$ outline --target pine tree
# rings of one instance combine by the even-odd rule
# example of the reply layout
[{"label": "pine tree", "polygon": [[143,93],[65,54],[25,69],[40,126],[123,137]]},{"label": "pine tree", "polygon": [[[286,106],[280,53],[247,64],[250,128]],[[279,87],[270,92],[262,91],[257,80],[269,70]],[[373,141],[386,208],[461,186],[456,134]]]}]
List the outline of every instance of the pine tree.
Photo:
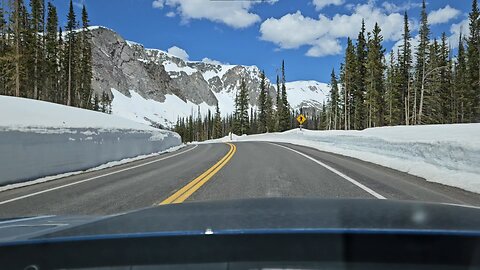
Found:
[{"label": "pine tree", "polygon": [[418,124],[422,123],[423,98],[426,86],[425,82],[427,73],[427,62],[429,45],[429,41],[430,31],[428,23],[428,16],[426,11],[426,7],[425,0],[423,0],[422,5],[420,26],[419,33],[420,38],[416,53],[415,81],[414,106],[413,104],[414,117],[414,121]]},{"label": "pine tree", "polygon": [[[273,106],[273,102],[272,97],[271,97],[269,92],[267,90],[266,92],[266,99],[265,103],[266,111],[266,121],[267,127],[266,132],[271,132],[275,131],[275,112]],[[269,86],[266,88],[268,89],[271,87]]]},{"label": "pine tree", "polygon": [[330,105],[329,105],[332,116],[331,118],[330,125],[334,130],[339,129],[339,119],[340,121],[339,113],[341,109],[339,105],[340,100],[339,96],[339,92],[337,78],[334,69],[332,69],[330,87],[331,87],[330,96]]},{"label": "pine tree", "polygon": [[43,77],[42,77],[44,66],[44,50],[44,6],[42,0],[30,0],[31,14],[31,23],[30,27],[32,32],[31,33],[32,40],[30,45],[32,54],[32,73],[31,75],[33,87],[33,99],[39,99],[42,94],[43,86]]},{"label": "pine tree", "polygon": [[465,116],[469,122],[479,120],[480,116],[480,79],[479,75],[480,69],[479,70],[480,60],[480,45],[479,41],[480,35],[480,30],[479,21],[480,15],[478,7],[477,0],[472,0],[472,9],[469,15],[469,21],[470,35],[467,41],[467,70],[468,78],[467,76],[469,90],[467,94],[468,102],[465,107]]},{"label": "pine tree", "polygon": [[276,80],[276,105],[275,124],[276,128],[275,129],[277,132],[280,128],[280,121],[281,111],[283,106],[282,105],[281,93],[279,77],[277,73]]},{"label": "pine tree", "polygon": [[410,113],[411,91],[411,79],[412,57],[411,40],[411,36],[409,26],[409,22],[407,12],[404,12],[404,23],[403,32],[402,36],[403,40],[401,47],[401,52],[398,56],[400,67],[400,88],[402,93],[400,102],[403,108],[402,121],[407,126],[410,122]]},{"label": "pine tree", "polygon": [[[341,68],[340,76],[340,80],[342,87],[341,92],[341,101],[343,106],[342,110],[343,120],[343,129],[347,130],[351,129],[351,116],[352,108],[351,104],[352,96],[352,91],[354,83],[354,74],[356,71],[355,47],[352,42],[351,38],[347,38],[347,49],[346,47],[344,62]],[[325,111],[322,113],[326,113]]]},{"label": "pine tree", "polygon": [[88,15],[85,4],[82,9],[82,26],[83,28],[80,36],[81,44],[81,58],[79,72],[80,70],[79,77],[80,106],[83,108],[90,108],[91,102],[92,89],[91,82],[93,76],[92,71],[92,58],[91,39],[91,35],[89,29],[89,22]]},{"label": "pine tree", "polygon": [[260,74],[260,87],[259,92],[260,90],[258,101],[258,107],[259,111],[258,115],[259,121],[258,132],[263,133],[267,131],[267,97],[266,80],[264,71],[263,70]]},{"label": "pine tree", "polygon": [[242,78],[240,85],[240,88],[237,94],[235,101],[235,105],[234,128],[234,132],[239,135],[242,135],[247,133],[249,125],[249,115],[248,108],[249,110],[248,97],[248,91],[245,80]]},{"label": "pine tree", "polygon": [[468,121],[466,116],[468,109],[465,107],[469,107],[470,102],[468,94],[469,89],[469,85],[467,81],[467,69],[466,56],[465,49],[463,41],[462,34],[460,34],[458,49],[458,53],[457,60],[455,67],[454,78],[454,87],[452,87],[454,103],[454,122],[463,123]]},{"label": "pine tree", "polygon": [[[46,56],[45,57],[45,81],[46,79],[44,94],[46,99],[54,102],[61,103],[59,84],[60,77],[59,76],[59,46],[57,38],[58,21],[58,17],[56,8],[51,4],[53,3],[49,2],[48,3],[47,11],[48,10],[46,30],[45,41]],[[97,97],[97,104],[98,102],[98,95]]]},{"label": "pine tree", "polygon": [[76,56],[75,54],[77,50],[76,45],[76,35],[74,31],[77,27],[77,23],[72,0],[70,0],[69,12],[67,16],[67,22],[66,29],[67,33],[65,43],[65,52],[67,63],[66,69],[67,79],[67,84],[66,105],[68,106],[72,105],[75,106],[74,102],[74,97],[76,96],[75,89],[75,77],[74,79],[75,72],[74,68],[76,65]]},{"label": "pine tree", "polygon": [[213,131],[214,137],[215,139],[220,138],[221,138],[223,134],[222,131],[222,120],[219,107],[217,103],[215,113]]},{"label": "pine tree", "polygon": [[366,84],[365,79],[367,75],[366,63],[367,61],[367,46],[365,36],[365,24],[363,19],[362,22],[362,26],[357,39],[356,54],[355,72],[353,74],[353,83],[351,91],[352,95],[353,119],[353,129],[363,129],[366,127],[365,114],[366,116],[365,110],[364,99],[365,99],[364,95],[366,91]]},{"label": "pine tree", "polygon": [[367,94],[368,116],[368,127],[384,126],[384,97],[385,93],[384,82],[384,73],[385,69],[383,59],[385,51],[382,45],[383,39],[379,25],[376,23],[372,32],[372,37],[369,41],[368,47],[367,64],[367,70],[369,71],[367,75]]},{"label": "pine tree", "polygon": [[3,74],[0,77],[0,94],[5,95],[9,95],[10,93],[9,89],[8,84],[7,74],[9,65],[8,64],[7,54],[9,50],[7,34],[7,24],[5,18],[5,13],[3,5],[3,1],[0,7],[0,74]]},{"label": "pine tree", "polygon": [[290,109],[287,97],[286,85],[285,70],[285,65],[283,60],[282,62],[282,70],[281,91],[281,102],[279,120],[279,131],[284,131],[289,129],[291,125],[290,116]]}]

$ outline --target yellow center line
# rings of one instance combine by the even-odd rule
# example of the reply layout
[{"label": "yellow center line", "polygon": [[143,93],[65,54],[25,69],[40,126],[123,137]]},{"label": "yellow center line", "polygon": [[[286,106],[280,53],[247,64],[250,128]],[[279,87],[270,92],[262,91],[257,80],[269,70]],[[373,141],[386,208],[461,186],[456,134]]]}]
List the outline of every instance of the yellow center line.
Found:
[{"label": "yellow center line", "polygon": [[189,197],[196,191],[213,177],[220,169],[226,165],[233,156],[236,151],[236,146],[230,143],[226,143],[231,147],[227,154],[214,165],[206,171],[183,187],[172,195],[160,203],[160,205],[168,204],[181,203]]}]

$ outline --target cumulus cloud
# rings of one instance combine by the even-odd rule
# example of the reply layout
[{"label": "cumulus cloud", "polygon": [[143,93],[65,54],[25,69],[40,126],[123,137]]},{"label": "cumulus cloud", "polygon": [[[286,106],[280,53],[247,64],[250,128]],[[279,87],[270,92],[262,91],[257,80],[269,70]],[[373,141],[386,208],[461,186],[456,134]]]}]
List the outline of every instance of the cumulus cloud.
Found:
[{"label": "cumulus cloud", "polygon": [[415,3],[417,2],[408,2],[400,4],[396,4],[391,2],[384,2],[383,1],[382,6],[388,13],[401,12],[403,12],[408,10],[412,8],[417,8],[422,6],[422,4],[421,2]]},{"label": "cumulus cloud", "polygon": [[[175,13],[181,16],[183,22],[187,22],[193,19],[205,19],[215,22],[222,23],[234,28],[246,28],[260,21],[260,17],[256,14],[249,11],[256,2],[250,1],[220,1],[198,0],[156,0],[152,3],[153,7],[161,9],[167,6],[173,9]],[[272,4],[276,2],[275,0],[268,2]]]},{"label": "cumulus cloud", "polygon": [[433,11],[428,14],[428,22],[432,25],[445,23],[457,17],[460,13],[460,11],[447,5],[443,8]]},{"label": "cumulus cloud", "polygon": [[272,42],[282,49],[294,49],[305,45],[310,47],[306,55],[321,57],[319,56],[333,55],[341,53],[341,47],[338,39],[347,37],[356,38],[358,34],[363,19],[365,19],[365,23],[367,31],[372,30],[376,22],[380,25],[384,39],[388,41],[395,41],[401,38],[403,26],[403,15],[398,13],[386,14],[381,8],[375,7],[373,1],[366,4],[360,4],[355,6],[351,14],[337,14],[330,18],[322,14],[317,18],[306,17],[299,11],[292,14],[287,14],[280,18],[270,18],[264,21],[260,27],[260,39]]},{"label": "cumulus cloud", "polygon": [[169,11],[171,12],[166,13],[166,16],[170,18],[172,18],[176,16],[175,12]]},{"label": "cumulus cloud", "polygon": [[204,63],[216,65],[226,65],[226,63],[223,63],[219,61],[210,59],[211,58],[203,58],[202,61]]},{"label": "cumulus cloud", "polygon": [[172,46],[174,47],[169,48],[167,52],[172,55],[177,57],[185,61],[188,61],[189,57],[188,53],[184,50],[176,46]]},{"label": "cumulus cloud", "polygon": [[314,4],[316,10],[320,10],[327,6],[332,5],[336,5],[336,6],[344,4],[345,1],[343,0],[313,0],[313,4]]}]

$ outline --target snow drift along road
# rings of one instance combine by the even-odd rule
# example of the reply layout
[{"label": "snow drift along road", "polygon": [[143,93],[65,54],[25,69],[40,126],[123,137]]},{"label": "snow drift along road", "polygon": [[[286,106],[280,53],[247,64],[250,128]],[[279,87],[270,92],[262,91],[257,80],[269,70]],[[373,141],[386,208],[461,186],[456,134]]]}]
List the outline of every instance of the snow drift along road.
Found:
[{"label": "snow drift along road", "polygon": [[109,162],[162,151],[181,144],[181,137],[176,133],[158,129],[122,118],[102,113],[75,108],[46,102],[14,97],[0,96],[0,170],[2,174],[0,180],[0,185],[22,182],[47,176],[88,169]]},{"label": "snow drift along road", "polygon": [[[320,150],[357,158],[424,178],[429,181],[456,187],[473,192],[480,193],[480,124],[453,124],[445,125],[403,126],[372,128],[361,131],[331,131],[291,130],[286,132],[245,136],[234,136],[233,141],[262,141],[283,142],[312,147]],[[208,141],[212,142],[229,141],[228,136],[223,139]]]}]

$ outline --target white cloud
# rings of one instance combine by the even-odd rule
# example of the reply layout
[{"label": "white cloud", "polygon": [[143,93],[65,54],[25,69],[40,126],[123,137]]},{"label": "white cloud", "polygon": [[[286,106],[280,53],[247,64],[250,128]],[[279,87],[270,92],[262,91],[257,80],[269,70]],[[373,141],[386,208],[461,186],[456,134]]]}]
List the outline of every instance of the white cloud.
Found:
[{"label": "white cloud", "polygon": [[184,50],[176,46],[172,46],[174,47],[169,48],[167,52],[170,54],[175,56],[185,61],[188,61],[189,57],[188,53]]},{"label": "white cloud", "polygon": [[345,1],[343,0],[313,0],[313,4],[314,4],[316,10],[320,10],[329,5],[340,5],[344,4]]},{"label": "white cloud", "polygon": [[166,16],[170,18],[172,18],[176,16],[175,12],[171,11],[167,13],[166,12]]},{"label": "white cloud", "polygon": [[433,11],[428,14],[428,22],[432,25],[445,23],[457,17],[460,13],[460,11],[447,5],[443,8]]},{"label": "white cloud", "polygon": [[468,18],[456,24],[452,24],[450,28],[450,31],[451,35],[449,38],[449,42],[451,47],[453,48],[457,48],[459,42],[460,34],[462,34],[462,37],[468,37],[470,34],[469,24],[469,20]]},{"label": "white cloud", "polygon": [[202,62],[209,64],[218,65],[228,65],[228,64],[220,62],[220,61],[209,59],[211,58],[204,58],[203,57]]},{"label": "white cloud", "polygon": [[164,0],[156,0],[152,2],[152,7],[155,8],[162,9],[164,6]]},{"label": "white cloud", "polygon": [[[164,8],[167,6],[173,9],[176,14],[180,15],[184,23],[186,23],[193,19],[205,19],[215,22],[222,23],[234,28],[246,28],[260,21],[260,17],[256,14],[249,11],[256,2],[250,1],[221,1],[199,0],[156,0],[151,4],[157,8]],[[269,1],[270,4],[274,4],[277,0]]]},{"label": "white cloud", "polygon": [[422,3],[418,2],[419,3],[413,2],[415,3],[409,2],[403,3],[399,5],[396,4],[391,2],[384,2],[383,1],[382,6],[388,13],[401,12],[403,12],[408,10],[412,8],[417,8],[422,6]]},{"label": "white cloud", "polygon": [[321,38],[317,40],[315,44],[308,50],[306,54],[307,56],[316,57],[320,57],[329,55],[333,55],[340,54],[342,50],[342,46],[340,44],[338,39],[331,38],[327,37],[323,38]]},{"label": "white cloud", "polygon": [[318,56],[333,55],[341,53],[339,38],[349,37],[353,39],[357,37],[363,19],[365,19],[366,30],[371,31],[377,21],[382,30],[382,34],[385,40],[395,41],[401,38],[403,26],[403,15],[397,13],[385,14],[383,10],[374,6],[373,1],[366,4],[355,5],[351,15],[341,14],[337,14],[331,18],[320,13],[318,19],[306,17],[299,11],[292,14],[287,14],[280,18],[270,18],[264,21],[260,27],[261,39],[267,41],[273,42],[282,49],[294,49],[305,45],[310,47],[306,54],[309,56]]}]

